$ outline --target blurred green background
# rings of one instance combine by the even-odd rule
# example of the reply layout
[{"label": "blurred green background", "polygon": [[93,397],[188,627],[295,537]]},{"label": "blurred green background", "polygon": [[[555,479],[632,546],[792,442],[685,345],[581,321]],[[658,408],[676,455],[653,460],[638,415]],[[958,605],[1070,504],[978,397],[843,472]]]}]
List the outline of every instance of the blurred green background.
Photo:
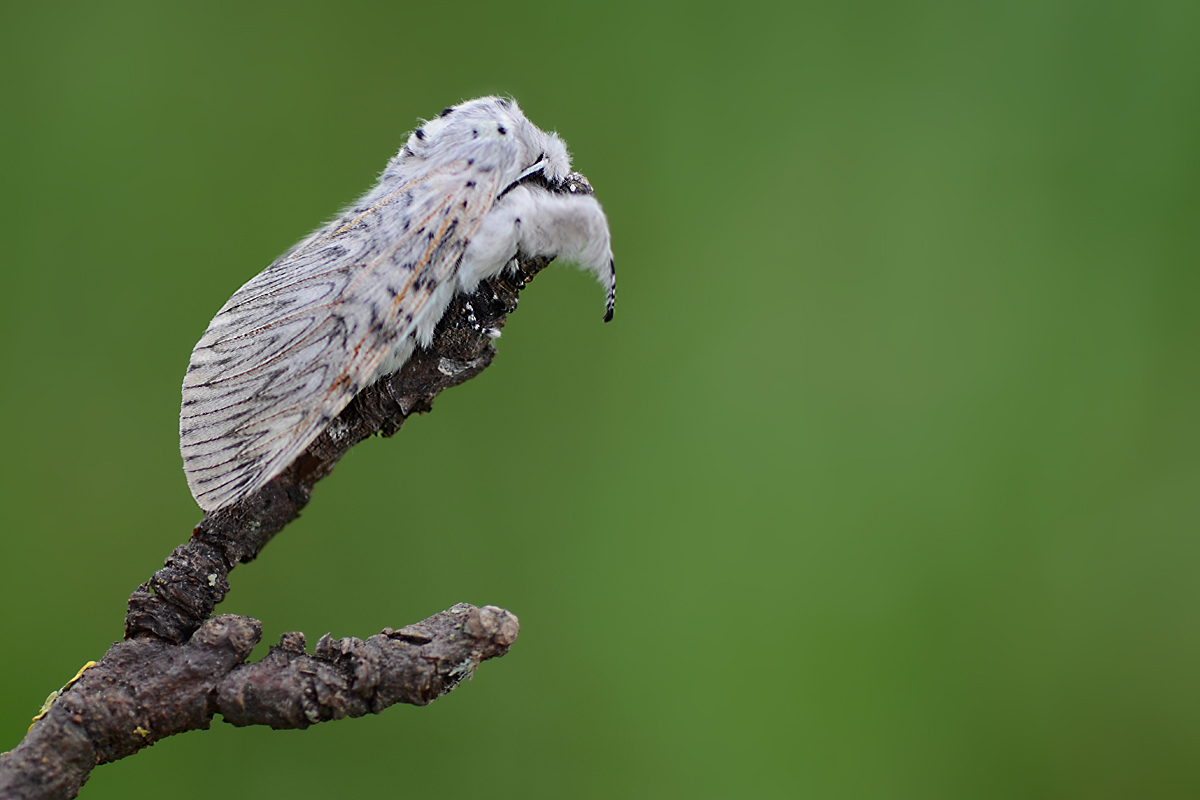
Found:
[{"label": "blurred green background", "polygon": [[460,601],[500,604],[521,616],[522,634],[512,653],[436,704],[289,733],[216,724],[95,771],[84,796],[254,797],[286,790],[294,797],[485,794],[492,797],[1128,798],[1200,796],[1200,539],[1200,309],[1200,4],[1095,2],[778,4],[536,3],[122,3],[7,3],[0,15],[3,265],[0,616],[0,750],[16,745],[45,696],[121,636],[125,601],[201,518],[184,484],[177,447],[178,390],[190,351],[213,314],[237,287],[369,185],[420,118],[482,93],[512,93],[535,123],[562,133],[609,214],[622,283],[615,322],[602,326],[603,292],[586,274],[553,268],[535,281],[503,334],[496,363],[396,436],[359,445],[258,562],[237,569],[223,610],[261,618],[269,644],[286,630],[364,636],[421,619]]}]

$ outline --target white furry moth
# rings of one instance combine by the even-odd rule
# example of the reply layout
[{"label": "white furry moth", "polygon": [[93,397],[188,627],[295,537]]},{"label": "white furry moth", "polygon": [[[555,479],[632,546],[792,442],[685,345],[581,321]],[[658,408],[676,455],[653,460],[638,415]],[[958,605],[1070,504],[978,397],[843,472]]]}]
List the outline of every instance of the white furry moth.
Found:
[{"label": "white furry moth", "polygon": [[450,108],[414,131],[369,193],[246,283],[222,307],[195,348],[183,383],[180,428],[184,469],[193,497],[206,512],[238,502],[284,470],[328,425],[360,390],[402,367],[417,344],[426,347],[455,292],[473,292],[482,279],[498,275],[519,256],[560,257],[595,272],[607,291],[606,321],[612,318],[616,284],[608,226],[601,207],[591,195],[563,191],[571,165],[565,145],[556,134],[543,132],[526,119],[514,101],[487,96]]}]

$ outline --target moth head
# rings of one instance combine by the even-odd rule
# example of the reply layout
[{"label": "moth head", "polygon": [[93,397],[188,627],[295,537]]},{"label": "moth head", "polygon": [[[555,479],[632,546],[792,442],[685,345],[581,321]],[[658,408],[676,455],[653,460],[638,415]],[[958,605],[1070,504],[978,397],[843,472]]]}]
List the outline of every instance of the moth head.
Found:
[{"label": "moth head", "polygon": [[511,141],[517,148],[517,158],[518,180],[533,174],[539,174],[552,186],[559,186],[570,172],[571,163],[566,144],[553,132],[544,132],[525,117],[514,98],[482,98],[471,103],[486,103],[491,113],[495,115],[497,127],[506,131]]}]

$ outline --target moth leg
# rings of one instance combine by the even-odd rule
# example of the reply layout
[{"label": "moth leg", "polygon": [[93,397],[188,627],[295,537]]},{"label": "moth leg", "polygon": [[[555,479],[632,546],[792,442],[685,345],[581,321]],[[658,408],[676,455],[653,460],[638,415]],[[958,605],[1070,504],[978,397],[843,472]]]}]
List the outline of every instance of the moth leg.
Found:
[{"label": "moth leg", "polygon": [[581,268],[594,272],[607,291],[606,322],[612,318],[616,287],[615,271],[607,219],[599,203],[591,195],[561,194],[538,189],[530,192],[531,211],[521,217],[519,248],[524,255],[558,258],[577,264]]},{"label": "moth leg", "polygon": [[475,291],[480,281],[497,275],[515,258],[518,244],[520,219],[529,206],[527,188],[519,186],[512,190],[502,198],[493,209],[484,216],[478,228],[468,244],[459,267],[458,280],[460,290],[467,295]]},{"label": "moth leg", "polygon": [[500,273],[518,251],[528,257],[541,256],[569,261],[595,273],[608,292],[607,319],[611,318],[615,292],[615,275],[607,220],[598,202],[590,195],[560,194],[532,185],[514,187],[485,217],[466,250],[459,274],[459,282],[464,292],[474,291],[480,280]]}]

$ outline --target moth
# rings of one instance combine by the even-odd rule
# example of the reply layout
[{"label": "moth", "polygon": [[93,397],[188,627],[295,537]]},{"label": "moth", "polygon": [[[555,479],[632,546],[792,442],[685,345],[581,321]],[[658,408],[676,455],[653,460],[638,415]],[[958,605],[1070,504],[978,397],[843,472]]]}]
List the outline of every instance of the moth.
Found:
[{"label": "moth", "polygon": [[455,293],[473,293],[480,281],[515,266],[517,257],[561,258],[594,272],[607,291],[605,322],[612,318],[616,284],[608,223],[599,202],[567,180],[572,165],[564,141],[529,122],[512,99],[485,96],[450,108],[415,129],[368,193],[243,285],[217,313],[193,351],[183,384],[180,425],[181,449],[188,486],[200,507],[209,512],[236,503],[281,473],[330,423],[360,390],[401,368],[417,346],[426,346]]}]

